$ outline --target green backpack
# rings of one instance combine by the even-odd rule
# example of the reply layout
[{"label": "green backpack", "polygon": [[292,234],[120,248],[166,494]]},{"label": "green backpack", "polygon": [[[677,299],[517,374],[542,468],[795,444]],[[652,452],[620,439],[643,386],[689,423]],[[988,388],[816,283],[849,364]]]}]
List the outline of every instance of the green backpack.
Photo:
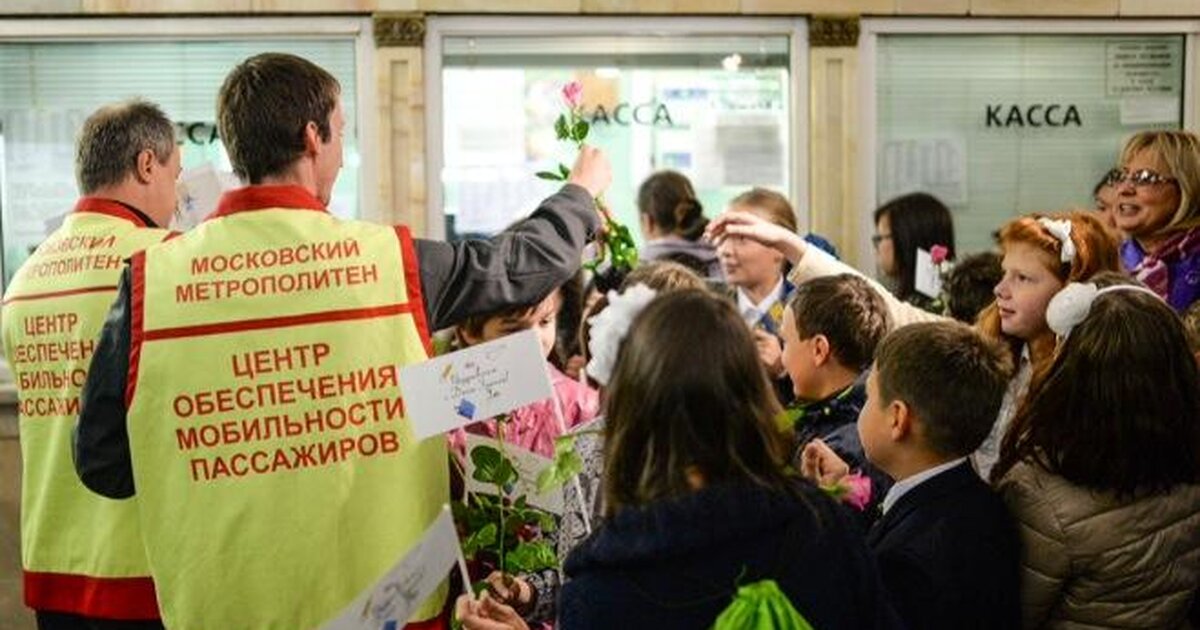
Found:
[{"label": "green backpack", "polygon": [[804,617],[796,610],[774,580],[767,579],[739,587],[733,601],[718,617],[713,626],[713,630],[814,630]]}]

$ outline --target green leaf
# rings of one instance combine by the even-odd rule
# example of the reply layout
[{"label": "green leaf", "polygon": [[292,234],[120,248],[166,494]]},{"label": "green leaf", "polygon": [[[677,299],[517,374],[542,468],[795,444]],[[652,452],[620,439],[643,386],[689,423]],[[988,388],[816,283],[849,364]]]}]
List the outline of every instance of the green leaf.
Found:
[{"label": "green leaf", "polygon": [[539,494],[562,486],[583,469],[583,460],[571,449],[560,452],[556,444],[556,453],[553,463],[539,473],[537,484]]},{"label": "green leaf", "polygon": [[565,114],[560,114],[555,122],[555,132],[558,140],[567,140],[571,139],[571,130]]},{"label": "green leaf", "polygon": [[497,539],[498,528],[495,523],[489,523],[471,534],[463,545],[464,556],[471,557],[480,550],[495,544]]},{"label": "green leaf", "polygon": [[540,171],[535,174],[538,178],[545,180],[556,181],[563,181],[567,178],[561,176],[557,173],[549,171]]},{"label": "green leaf", "polygon": [[507,555],[505,563],[505,570],[512,572],[534,572],[558,566],[558,559],[554,551],[548,543],[544,541],[535,542],[523,542],[519,544],[511,551]]},{"label": "green leaf", "polygon": [[555,437],[554,452],[556,457],[567,452],[573,452],[578,435],[574,434],[567,434]]},{"label": "green leaf", "polygon": [[582,119],[578,119],[575,123],[572,133],[572,139],[576,142],[582,144],[586,139],[590,130],[590,126],[588,122]]},{"label": "green leaf", "polygon": [[498,449],[488,446],[477,446],[471,450],[470,458],[476,466],[472,476],[475,480],[503,487],[514,483],[519,479],[519,475],[509,460],[501,454]]},{"label": "green leaf", "polygon": [[569,168],[564,165],[560,163],[558,166],[559,172],[561,175],[561,180],[565,181],[569,179],[571,173]]},{"label": "green leaf", "polygon": [[552,514],[545,512],[537,512],[537,523],[544,534],[547,533],[554,532],[558,527],[557,521]]}]

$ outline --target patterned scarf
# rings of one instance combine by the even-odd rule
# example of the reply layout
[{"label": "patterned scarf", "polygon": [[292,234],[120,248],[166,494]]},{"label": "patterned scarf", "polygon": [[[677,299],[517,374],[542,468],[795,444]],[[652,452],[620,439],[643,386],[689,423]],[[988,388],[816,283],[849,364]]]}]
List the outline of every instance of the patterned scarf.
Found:
[{"label": "patterned scarf", "polygon": [[1132,271],[1132,275],[1165,300],[1169,298],[1169,280],[1168,265],[1172,264],[1200,253],[1200,228],[1175,233],[1157,247],[1154,252],[1147,253]]}]

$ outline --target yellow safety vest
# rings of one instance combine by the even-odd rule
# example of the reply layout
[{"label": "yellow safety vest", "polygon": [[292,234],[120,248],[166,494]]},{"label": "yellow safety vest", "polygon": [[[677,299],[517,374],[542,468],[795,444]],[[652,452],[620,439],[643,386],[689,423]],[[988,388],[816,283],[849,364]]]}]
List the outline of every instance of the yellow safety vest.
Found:
[{"label": "yellow safety vest", "polygon": [[[145,542],[166,626],[181,629],[314,629],[338,614],[414,545],[448,499],[447,447],[441,438],[415,443],[405,417],[397,380],[398,367],[427,359],[429,341],[413,243],[406,229],[336,219],[302,187],[254,186],[226,193],[215,215],[188,233],[147,250],[132,260],[131,347],[127,398],[130,447]],[[439,612],[446,596],[445,585],[413,619],[428,619]]]},{"label": "yellow safety vest", "polygon": [[21,528],[25,604],[32,608],[107,619],[148,620],[159,618],[134,500],[109,500],[84,488],[73,467],[71,435],[79,410],[79,396],[102,325],[115,296],[124,261],[135,252],[163,240],[168,232],[148,226],[145,219],[117,202],[91,197],[81,199],[59,228],[41,244],[14,277],[3,303],[3,342],[18,386],[21,446],[23,462]]}]

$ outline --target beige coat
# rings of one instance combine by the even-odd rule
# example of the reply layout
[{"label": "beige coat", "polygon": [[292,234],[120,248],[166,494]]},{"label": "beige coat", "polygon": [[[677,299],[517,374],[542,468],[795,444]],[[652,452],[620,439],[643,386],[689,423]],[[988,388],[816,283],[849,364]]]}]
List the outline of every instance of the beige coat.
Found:
[{"label": "beige coat", "polygon": [[861,277],[867,281],[883,299],[888,308],[894,328],[914,323],[947,320],[948,318],[930,313],[896,298],[890,291],[873,279],[868,277],[858,270],[842,262],[816,247],[809,246],[802,257],[789,274],[789,281],[797,285],[814,278],[843,274],[849,274]]},{"label": "beige coat", "polygon": [[998,489],[1020,527],[1022,542],[1022,609],[1025,628],[1107,628],[1168,629],[1187,628],[1185,618],[1200,577],[1200,485],[1178,486],[1169,494],[1124,501],[1110,495],[1093,493],[1030,463],[1019,463],[999,482]]}]

